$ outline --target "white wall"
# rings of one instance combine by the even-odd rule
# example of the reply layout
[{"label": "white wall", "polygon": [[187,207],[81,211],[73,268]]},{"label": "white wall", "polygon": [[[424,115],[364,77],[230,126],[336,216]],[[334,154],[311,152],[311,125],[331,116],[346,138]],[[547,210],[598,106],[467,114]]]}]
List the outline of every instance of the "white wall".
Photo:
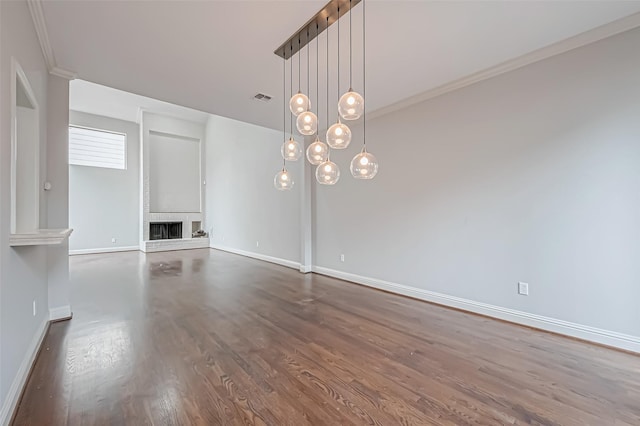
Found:
[{"label": "white wall", "polygon": [[294,163],[288,162],[287,167],[293,174],[295,184],[293,190],[283,192],[275,190],[273,183],[274,176],[283,167],[280,146],[283,142],[283,136],[281,132],[217,116],[211,116],[206,126],[206,189],[205,228],[210,234],[212,246],[251,252],[296,262],[300,262],[300,183],[302,159]]},{"label": "white wall", "polygon": [[[11,114],[11,57],[15,57],[24,70],[37,99],[40,109],[40,133],[39,138],[41,157],[40,166],[41,185],[48,173],[56,178],[64,179],[62,168],[66,170],[66,164],[50,164],[47,170],[47,139],[53,140],[53,150],[60,144],[56,134],[47,135],[51,122],[56,128],[67,124],[57,122],[65,118],[55,114],[48,116],[47,111],[51,105],[49,96],[54,96],[56,101],[54,105],[63,111],[68,109],[68,103],[58,91],[59,83],[49,77],[28,9],[25,1],[0,2],[0,405],[0,424],[5,422],[19,395],[21,381],[25,378],[29,366],[28,362],[49,317],[48,265],[64,270],[64,264],[48,263],[48,249],[44,247],[25,247],[13,248],[9,246],[10,202]],[[62,199],[61,213],[64,208],[64,199],[67,189],[63,182],[59,192],[46,196],[42,191],[40,195],[40,226],[46,226],[49,219],[47,212],[48,205],[57,206]],[[32,314],[32,304],[35,299],[37,307],[37,315]],[[50,85],[57,86],[49,94]]]},{"label": "white wall", "polygon": [[[127,169],[122,170],[71,165],[69,171],[69,217],[70,227],[74,229],[69,241],[69,250],[92,250],[125,248],[139,245],[140,148],[139,139],[139,126],[135,123],[74,111],[70,111],[70,124],[80,126],[126,134],[127,154]],[[117,239],[115,243],[111,242],[113,238]]]},{"label": "white wall", "polygon": [[[369,150],[379,157],[380,171],[374,181],[357,181],[348,174],[348,162],[360,148],[361,129],[355,129],[356,143],[345,152],[334,155],[345,175],[335,187],[316,187],[315,265],[364,276],[634,336],[640,336],[640,54],[640,28],[369,121],[367,130]],[[530,283],[530,297],[519,296],[516,291],[518,280]],[[346,256],[344,264],[338,260],[341,252]]]}]

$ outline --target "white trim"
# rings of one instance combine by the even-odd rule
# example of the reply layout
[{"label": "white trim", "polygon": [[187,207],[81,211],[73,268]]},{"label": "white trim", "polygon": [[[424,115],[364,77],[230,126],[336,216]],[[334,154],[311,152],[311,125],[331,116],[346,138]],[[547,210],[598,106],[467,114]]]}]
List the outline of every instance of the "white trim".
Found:
[{"label": "white trim", "polygon": [[[136,124],[140,125],[142,122],[143,113],[146,111],[141,107],[138,107],[136,117],[136,121],[135,119]],[[141,129],[141,126],[140,127]]]},{"label": "white trim", "polygon": [[628,335],[611,331],[520,311],[443,294],[413,287],[322,267],[314,266],[313,272],[406,296],[495,318],[535,328],[560,334],[625,350],[640,353],[640,337]]},{"label": "white trim", "polygon": [[57,65],[48,34],[41,0],[27,0],[28,7],[33,21],[39,43],[41,47],[44,59],[47,67],[50,74],[70,80],[76,79],[77,74],[62,68]]},{"label": "white trim", "polygon": [[74,230],[70,228],[64,229],[38,229],[32,232],[28,232],[15,234],[10,234],[9,239],[9,245],[14,247],[21,246],[46,245],[58,245],[63,243],[70,235]]},{"label": "white trim", "polygon": [[69,250],[69,256],[80,255],[90,254],[109,253],[118,252],[139,251],[140,247],[137,245],[135,246],[113,247],[103,248],[81,249]]},{"label": "white trim", "polygon": [[48,71],[52,75],[63,78],[69,80],[73,80],[77,78],[77,73],[61,68],[57,66],[55,66]]},{"label": "white trim", "polygon": [[531,64],[593,43],[640,26],[640,12],[595,28],[512,59],[429,90],[368,113],[367,119],[373,119],[411,106],[442,95],[502,74]]},{"label": "white trim", "polygon": [[16,172],[17,158],[17,88],[17,80],[19,73],[23,71],[16,59],[12,56],[11,61],[11,95],[11,108],[10,113],[11,139],[10,192],[10,233],[16,233],[16,215],[15,211],[16,207],[16,182],[17,176]]},{"label": "white trim", "polygon": [[19,401],[23,389],[26,384],[30,371],[44,339],[49,321],[45,319],[40,326],[38,330],[35,334],[29,347],[20,365],[3,403],[0,413],[0,425],[4,426],[9,424]]},{"label": "white trim", "polygon": [[303,265],[301,264],[299,268],[300,272],[305,274],[308,273],[312,272],[313,268],[312,266],[308,265]]},{"label": "white trim", "polygon": [[294,261],[270,256],[258,253],[246,251],[242,250],[219,245],[211,243],[210,248],[227,252],[244,256],[280,265],[294,269],[299,270],[300,268],[300,263]]},{"label": "white trim", "polygon": [[48,34],[42,4],[40,0],[27,0],[28,7],[31,15],[42,52],[48,69],[52,70],[56,65],[55,59]]},{"label": "white trim", "polygon": [[72,316],[71,306],[68,305],[58,307],[49,309],[49,316],[50,321],[56,321],[66,319],[70,319]]}]

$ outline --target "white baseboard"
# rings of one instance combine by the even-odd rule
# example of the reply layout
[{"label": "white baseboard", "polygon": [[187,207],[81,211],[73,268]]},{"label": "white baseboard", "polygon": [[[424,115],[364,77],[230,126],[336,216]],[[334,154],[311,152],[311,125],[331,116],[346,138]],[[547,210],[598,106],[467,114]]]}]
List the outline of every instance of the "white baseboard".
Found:
[{"label": "white baseboard", "polygon": [[49,320],[51,321],[55,321],[64,319],[68,319],[72,317],[72,313],[70,305],[67,305],[54,308],[50,308],[49,313],[50,313]]},{"label": "white baseboard", "polygon": [[118,252],[137,251],[141,250],[139,246],[126,246],[124,247],[113,247],[103,248],[87,249],[83,249],[69,250],[69,256],[76,255],[92,254],[107,253]]},{"label": "white baseboard", "polygon": [[525,312],[483,303],[408,286],[322,267],[314,266],[313,272],[406,296],[487,316],[584,340],[625,350],[640,353],[640,337],[624,334]]},{"label": "white baseboard", "polygon": [[312,272],[313,268],[311,265],[304,265],[300,264],[300,268],[299,269],[301,273],[308,273]]},{"label": "white baseboard", "polygon": [[20,398],[23,389],[26,384],[28,377],[46,333],[49,320],[45,319],[37,330],[21,364],[20,365],[3,403],[0,413],[0,426],[7,426],[11,420]]},{"label": "white baseboard", "polygon": [[210,248],[223,251],[240,255],[268,262],[277,264],[298,270],[300,269],[300,263],[293,261],[252,252],[237,249],[223,246],[212,243],[210,246]]}]

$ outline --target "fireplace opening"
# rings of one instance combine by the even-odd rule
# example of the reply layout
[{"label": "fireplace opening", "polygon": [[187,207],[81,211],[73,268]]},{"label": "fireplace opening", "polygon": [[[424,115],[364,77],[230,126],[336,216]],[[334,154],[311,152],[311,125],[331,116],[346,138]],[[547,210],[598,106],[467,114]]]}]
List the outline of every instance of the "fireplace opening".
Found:
[{"label": "fireplace opening", "polygon": [[154,223],[150,223],[150,233],[149,231],[150,240],[180,239],[182,238],[182,222],[158,222]]}]

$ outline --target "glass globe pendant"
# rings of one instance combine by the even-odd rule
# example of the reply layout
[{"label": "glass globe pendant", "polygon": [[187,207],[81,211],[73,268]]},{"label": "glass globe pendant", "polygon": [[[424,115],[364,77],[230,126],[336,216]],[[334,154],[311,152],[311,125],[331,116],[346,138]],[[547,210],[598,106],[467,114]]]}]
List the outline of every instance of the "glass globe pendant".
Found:
[{"label": "glass globe pendant", "polygon": [[289,190],[294,186],[294,182],[289,172],[284,168],[279,172],[277,173],[274,179],[274,185],[276,189],[282,191]]},{"label": "glass globe pendant", "polygon": [[316,177],[317,181],[321,184],[328,185],[332,185],[336,184],[339,179],[340,175],[340,171],[337,165],[328,159],[316,167]]},{"label": "glass globe pendant", "polygon": [[306,155],[309,162],[313,165],[318,165],[326,161],[328,156],[328,146],[324,143],[316,136],[315,141],[309,145],[306,151]]},{"label": "glass globe pendant", "polygon": [[362,96],[358,93],[350,89],[347,93],[343,94],[339,101],[338,106],[338,110],[341,117],[345,120],[355,120],[359,119],[362,115],[364,111],[364,100]]},{"label": "glass globe pendant", "polygon": [[290,98],[289,106],[291,113],[297,116],[302,113],[310,109],[311,107],[310,100],[306,95],[299,91],[299,92]]},{"label": "glass globe pendant", "polygon": [[299,115],[296,120],[296,126],[299,132],[303,135],[312,135],[316,133],[317,129],[318,122],[317,117],[313,112],[309,111],[305,111]]},{"label": "glass globe pendant", "polygon": [[353,158],[350,165],[350,170],[353,177],[357,179],[371,179],[377,174],[378,170],[378,163],[376,157],[372,154],[367,152],[365,147],[363,147],[362,151]]},{"label": "glass globe pendant", "polygon": [[339,118],[338,121],[334,124],[327,130],[326,137],[327,143],[331,149],[344,149],[348,147],[351,141],[351,132],[348,126],[340,122]]},{"label": "glass globe pendant", "polygon": [[290,137],[289,140],[284,143],[281,148],[281,153],[283,158],[288,161],[297,161],[300,157],[302,153],[302,150],[299,143],[292,137]]}]

